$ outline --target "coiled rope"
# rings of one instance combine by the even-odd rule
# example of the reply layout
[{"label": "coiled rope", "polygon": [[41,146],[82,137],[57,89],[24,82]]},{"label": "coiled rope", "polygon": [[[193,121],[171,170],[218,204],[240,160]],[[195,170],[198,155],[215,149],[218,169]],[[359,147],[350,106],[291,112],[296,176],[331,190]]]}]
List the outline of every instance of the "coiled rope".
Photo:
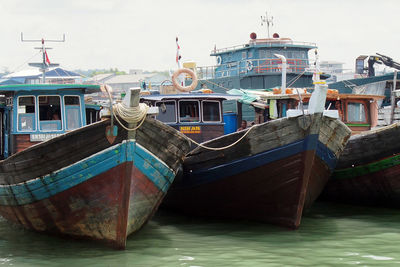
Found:
[{"label": "coiled rope", "polygon": [[[110,85],[106,85],[101,87],[104,88],[108,95],[110,102],[111,118],[115,117],[117,121],[121,126],[123,128],[128,131],[132,131],[136,130],[141,127],[145,120],[149,107],[146,103],[139,103],[139,105],[134,107],[127,107],[121,103],[117,103],[112,106],[112,97],[108,87]],[[130,124],[140,123],[136,127],[132,128],[128,128],[123,124],[121,122],[118,118],[118,116],[125,121]],[[113,126],[113,120],[111,120],[111,126]]]},{"label": "coiled rope", "polygon": [[[143,103],[139,103],[139,105],[135,107],[127,107],[121,103],[118,103],[113,105],[113,111],[117,116],[115,116],[115,117],[117,121],[121,126],[123,128],[128,131],[132,131],[136,130],[142,125],[145,120],[149,107],[147,104]],[[130,124],[140,123],[137,126],[133,128],[129,128],[123,125],[118,118],[119,117]]]}]

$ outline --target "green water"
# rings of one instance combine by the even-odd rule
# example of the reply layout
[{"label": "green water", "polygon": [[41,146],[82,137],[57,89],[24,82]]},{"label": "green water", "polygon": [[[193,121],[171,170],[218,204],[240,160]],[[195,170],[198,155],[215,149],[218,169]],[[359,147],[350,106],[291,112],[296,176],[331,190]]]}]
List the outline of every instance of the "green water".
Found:
[{"label": "green water", "polygon": [[159,213],[138,233],[129,237],[126,251],[115,251],[91,242],[80,242],[42,235],[13,226],[0,219],[0,265],[9,266],[178,266],[333,266],[357,265],[364,266],[400,266],[400,211],[392,209],[368,208],[318,203],[303,217],[301,228],[295,232],[264,224],[244,222],[228,222],[191,218],[163,212]]}]

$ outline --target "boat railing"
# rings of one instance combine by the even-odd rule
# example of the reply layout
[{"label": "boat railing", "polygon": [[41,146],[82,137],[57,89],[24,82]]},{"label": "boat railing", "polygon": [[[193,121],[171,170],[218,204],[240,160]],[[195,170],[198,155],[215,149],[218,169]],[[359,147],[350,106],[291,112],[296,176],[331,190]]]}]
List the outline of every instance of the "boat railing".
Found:
[{"label": "boat railing", "polygon": [[197,67],[197,73],[196,73],[198,78],[201,79],[211,79],[215,78],[216,68],[219,66],[203,66],[201,67]]},{"label": "boat railing", "polygon": [[[281,60],[274,58],[264,58],[262,59],[251,59],[238,61],[214,66],[198,67],[197,70],[197,74],[199,79],[212,79],[216,78],[238,76],[255,75],[259,74],[260,75],[268,73],[278,73],[282,71]],[[306,71],[309,67],[309,61],[306,59],[292,59],[288,58],[287,61],[287,73],[294,73],[298,74]]]},{"label": "boat railing", "polygon": [[317,47],[316,43],[308,42],[295,41],[291,40],[288,38],[283,38],[281,39],[262,39],[252,40],[247,44],[238,45],[234,46],[216,49],[211,50],[211,56],[218,54],[245,48],[250,47],[258,46],[267,47],[280,47],[285,45],[298,46]]}]

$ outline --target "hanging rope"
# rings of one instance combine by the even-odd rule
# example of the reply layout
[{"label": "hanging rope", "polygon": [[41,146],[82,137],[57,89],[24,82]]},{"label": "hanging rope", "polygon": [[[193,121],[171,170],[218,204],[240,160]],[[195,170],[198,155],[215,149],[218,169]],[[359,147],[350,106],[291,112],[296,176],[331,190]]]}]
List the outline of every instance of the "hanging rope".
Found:
[{"label": "hanging rope", "polygon": [[204,82],[214,85],[227,91],[231,90],[232,89],[226,88],[216,83],[206,80],[202,80],[202,82]]},{"label": "hanging rope", "polygon": [[286,87],[291,87],[303,74],[307,71],[304,71],[296,77],[290,81],[290,84]]},{"label": "hanging rope", "polygon": [[17,67],[13,69],[10,73],[13,73],[19,70],[24,66],[33,58],[42,52],[40,52],[40,51],[36,53],[31,57],[23,63]]},{"label": "hanging rope", "polygon": [[225,150],[226,149],[232,147],[238,143],[248,135],[254,127],[253,125],[251,128],[249,128],[247,132],[241,137],[233,143],[229,145],[222,147],[216,148],[210,147],[203,145],[188,137],[192,143],[193,142],[196,145],[205,149],[215,151]]}]

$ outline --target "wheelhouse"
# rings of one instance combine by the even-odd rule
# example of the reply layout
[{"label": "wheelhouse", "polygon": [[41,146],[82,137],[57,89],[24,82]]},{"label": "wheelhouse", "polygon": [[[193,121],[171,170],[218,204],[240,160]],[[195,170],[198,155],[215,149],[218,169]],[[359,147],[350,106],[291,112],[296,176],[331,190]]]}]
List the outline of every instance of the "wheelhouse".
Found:
[{"label": "wheelhouse", "polygon": [[235,114],[233,120],[231,114],[224,114],[222,107],[223,101],[228,100],[237,100],[241,97],[218,94],[181,94],[177,95],[147,95],[141,97],[141,102],[144,102],[151,106],[159,107],[159,113],[155,118],[169,125],[192,138],[196,141],[200,142],[218,137],[231,132],[236,131],[238,122],[240,122]]},{"label": "wheelhouse", "polygon": [[13,154],[23,150],[39,142],[45,141],[52,138],[81,127],[87,124],[84,100],[84,94],[99,91],[99,85],[55,84],[23,84],[19,85],[10,85],[0,86],[0,94],[4,104],[0,107],[1,127],[0,125],[1,139],[1,145],[0,158],[6,158]]},{"label": "wheelhouse", "polygon": [[[345,94],[340,94],[335,90],[328,90],[325,107],[326,110],[337,110],[340,119],[351,129],[353,134],[355,134],[372,129],[378,125],[378,101],[382,100],[385,96],[373,95]],[[276,114],[277,118],[286,116],[286,111],[289,109],[298,108],[300,103],[298,94],[275,94],[268,92],[264,93],[259,93],[261,101],[252,103],[258,112],[269,115],[262,121],[266,121],[273,118],[273,114]],[[307,109],[308,102],[312,94],[306,93],[300,95],[303,102],[303,108]],[[262,110],[266,110],[269,112],[262,112]]]},{"label": "wheelhouse", "polygon": [[318,48],[315,43],[295,41],[289,38],[281,38],[275,33],[273,38],[267,38],[259,39],[254,33],[250,35],[251,40],[247,43],[235,46],[212,50],[210,56],[216,57],[216,65],[212,66],[196,67],[195,62],[185,62],[182,66],[195,70],[200,80],[198,90],[203,86],[211,89],[215,92],[224,93],[226,89],[242,88],[243,89],[266,89],[281,86],[282,60],[277,55],[284,56],[287,62],[286,69],[288,79],[293,87],[308,87],[312,86],[312,73],[307,70],[310,64],[308,52],[312,49]]}]

